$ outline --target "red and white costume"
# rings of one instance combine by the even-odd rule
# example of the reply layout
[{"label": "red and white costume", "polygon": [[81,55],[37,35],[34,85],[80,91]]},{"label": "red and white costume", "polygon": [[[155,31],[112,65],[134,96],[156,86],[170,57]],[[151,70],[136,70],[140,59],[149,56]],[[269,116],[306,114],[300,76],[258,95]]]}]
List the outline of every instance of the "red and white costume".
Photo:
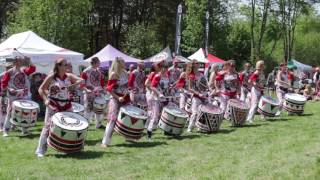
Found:
[{"label": "red and white costume", "polygon": [[[151,89],[147,88],[146,89],[146,97],[148,118],[145,125],[145,128],[147,128],[149,124],[151,118],[152,110],[152,100],[153,98]],[[151,84],[153,79],[157,73],[155,72],[151,72],[148,76],[146,81],[149,81]]]},{"label": "red and white costume", "polygon": [[239,92],[240,86],[240,80],[238,74],[234,73],[230,74],[224,73],[219,73],[216,78],[217,83],[219,83],[221,87],[220,92],[220,102],[221,100],[220,108],[224,111],[226,110],[227,104],[229,100],[229,99],[233,99],[237,98],[237,93]]},{"label": "red and white costume", "polygon": [[[6,105],[4,103],[6,96],[5,98],[5,93],[7,92],[3,91],[2,92],[1,85],[0,83],[0,132],[3,131],[3,128],[5,120],[6,113],[3,110],[4,107],[2,106]],[[2,79],[2,78],[5,73],[6,72],[4,72],[0,74],[0,79]]]},{"label": "red and white costume", "polygon": [[[30,83],[28,77],[31,74],[36,71],[36,67],[32,65],[30,65],[22,70],[18,69],[16,69],[16,67],[12,68],[7,71],[6,71],[1,80],[1,89],[4,90],[6,89],[7,91],[8,102],[7,113],[4,125],[3,130],[6,134],[8,132],[11,126],[10,119],[11,118],[12,104],[13,101],[21,99],[29,99],[31,98],[30,89]],[[22,127],[22,131],[24,132],[28,129]]]},{"label": "red and white costume", "polygon": [[247,119],[248,122],[252,122],[253,119],[257,109],[258,104],[262,95],[263,95],[264,88],[266,83],[266,80],[264,74],[258,73],[259,72],[254,72],[250,77],[250,82],[254,83],[254,81],[256,85],[251,87],[251,98],[250,109],[248,114]]},{"label": "red and white costume", "polygon": [[192,113],[189,120],[188,131],[191,132],[195,124],[198,113],[199,106],[205,102],[207,98],[208,88],[208,84],[206,79],[204,75],[200,73],[196,74],[190,72],[189,77],[188,77],[191,89],[197,93],[192,94],[192,100],[191,109]]},{"label": "red and white costume", "polygon": [[130,73],[129,77],[128,84],[130,91],[130,98],[133,105],[139,105],[137,104],[145,105],[146,103],[145,84],[146,76],[143,70],[141,70],[135,69],[134,71]]},{"label": "red and white costume", "polygon": [[181,90],[180,91],[179,108],[181,109],[185,109],[184,108],[186,104],[187,99],[189,96],[187,92],[189,87],[188,88],[189,84],[188,86],[189,82],[190,81],[185,78],[187,77],[180,77],[177,82],[176,87]]},{"label": "red and white costume", "polygon": [[241,84],[241,93],[240,100],[245,101],[247,100],[248,96],[248,95],[251,91],[251,86],[249,82],[249,79],[252,73],[250,71],[246,71],[246,70],[239,73],[239,77]]},{"label": "red and white costume", "polygon": [[49,102],[50,107],[46,107],[45,118],[44,126],[41,133],[37,150],[36,149],[36,154],[45,154],[45,153],[47,149],[47,139],[49,134],[50,126],[52,122],[51,118],[55,113],[60,112],[67,111],[71,111],[72,107],[72,105],[70,99],[70,95],[68,89],[69,86],[72,85],[71,79],[66,76],[68,75],[65,75],[61,78],[57,77],[53,79],[49,86],[48,91],[48,98],[50,102],[50,104]]},{"label": "red and white costume", "polygon": [[117,117],[121,106],[128,104],[130,102],[130,98],[128,92],[128,80],[127,75],[123,73],[123,74],[120,75],[119,79],[110,79],[108,80],[107,89],[108,92],[112,92],[116,94],[120,97],[124,97],[124,102],[120,103],[116,98],[112,96],[109,102],[108,107],[108,117],[109,122],[106,127],[102,142],[102,144],[106,145],[110,145],[111,139],[113,132],[114,127],[116,123]]},{"label": "red and white costume", "polygon": [[287,84],[286,83],[289,83],[288,73],[287,71],[283,72],[279,71],[278,74],[279,75],[280,73],[280,80],[284,82],[287,82],[284,84],[282,83],[277,80],[276,85],[276,94],[278,99],[280,103],[280,110],[282,109],[283,101],[283,97],[284,99],[285,94],[289,92],[289,85]]},{"label": "red and white costume", "polygon": [[[151,112],[150,121],[148,125],[147,130],[150,132],[152,132],[155,127],[158,123],[160,118],[160,114],[163,107],[163,104],[159,96],[153,91],[151,91],[150,107]],[[165,97],[170,95],[169,92],[169,82],[170,84],[169,77],[166,75],[162,75],[159,71],[153,78],[151,83],[151,87],[155,88]]]},{"label": "red and white costume", "polygon": [[102,97],[102,96],[104,89],[104,77],[102,73],[100,72],[98,68],[88,67],[81,74],[81,78],[84,79],[84,84],[81,84],[81,87],[85,87],[92,92],[86,92],[85,90],[84,96],[85,116],[90,122],[92,115],[95,115],[95,119],[97,120],[97,127],[100,127],[103,119],[103,114],[97,114],[93,112],[93,107],[94,99],[97,97]]}]

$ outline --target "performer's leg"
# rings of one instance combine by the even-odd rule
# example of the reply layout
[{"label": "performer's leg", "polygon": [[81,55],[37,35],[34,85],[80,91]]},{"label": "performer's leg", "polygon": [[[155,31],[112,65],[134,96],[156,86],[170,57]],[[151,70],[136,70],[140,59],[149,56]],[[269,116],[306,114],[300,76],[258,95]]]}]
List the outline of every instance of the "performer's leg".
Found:
[{"label": "performer's leg", "polygon": [[102,146],[106,146],[110,144],[113,132],[116,122],[117,121],[109,121],[106,127],[102,142]]},{"label": "performer's leg", "polygon": [[191,107],[192,113],[190,117],[188,128],[188,132],[191,132],[197,119],[199,106],[201,105],[201,100],[197,98],[194,97],[192,100],[192,105]]},{"label": "performer's leg", "polygon": [[153,129],[154,129],[154,124],[157,124],[159,122],[160,112],[160,101],[156,100],[152,100],[151,103],[151,109],[152,107],[150,121],[148,125],[147,131],[148,135],[148,138],[151,138]]},{"label": "performer's leg", "polygon": [[116,100],[117,99],[111,98],[109,102],[109,106],[108,117],[109,122],[106,127],[102,142],[102,146],[105,147],[110,144],[112,135],[113,134],[113,130],[116,123],[116,122],[120,107],[120,103]]},{"label": "performer's leg", "polygon": [[46,153],[47,149],[47,139],[49,135],[49,132],[51,123],[51,119],[54,114],[54,111],[53,111],[48,108],[46,108],[45,119],[44,126],[41,132],[36,153],[39,157],[41,157]]},{"label": "performer's leg", "polygon": [[261,92],[256,90],[255,88],[252,88],[251,93],[251,104],[250,109],[248,114],[247,119],[246,121],[250,123],[254,120],[254,116],[256,112],[259,101],[261,97]]},{"label": "performer's leg", "polygon": [[4,137],[8,136],[8,133],[11,127],[11,123],[10,120],[11,116],[12,106],[13,99],[9,99],[8,102],[7,109],[6,113],[7,112],[5,119],[4,125],[3,128],[3,135]]}]

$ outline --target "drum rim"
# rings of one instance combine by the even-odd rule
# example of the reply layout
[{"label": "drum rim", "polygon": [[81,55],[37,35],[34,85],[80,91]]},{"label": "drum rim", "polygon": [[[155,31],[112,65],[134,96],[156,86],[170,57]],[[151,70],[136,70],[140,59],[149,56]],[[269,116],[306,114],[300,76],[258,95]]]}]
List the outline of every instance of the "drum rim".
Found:
[{"label": "drum rim", "polygon": [[[23,100],[19,99],[21,100],[16,100],[12,102],[12,106],[14,106],[11,108],[15,107],[19,107],[17,108],[32,110],[39,109],[40,107],[38,103],[34,101],[30,100]],[[16,103],[21,102],[22,101],[27,101],[36,106],[31,108],[32,107],[25,107],[19,106],[21,105]]]},{"label": "drum rim", "polygon": [[[87,129],[88,127],[89,129],[89,123],[85,117],[81,116],[81,115],[74,112],[70,112],[64,111],[66,112],[59,112],[55,113],[52,117],[52,120],[51,120],[54,125],[59,127],[59,128],[71,131],[82,131]],[[60,114],[71,114],[75,116],[77,116],[77,120],[78,118],[82,120],[83,120],[84,124],[82,128],[82,125],[81,127],[77,127],[72,129],[67,129],[71,127],[67,126],[66,126],[59,123],[59,120],[57,116]]]},{"label": "drum rim", "polygon": [[[199,108],[200,111],[201,109],[201,111],[207,113],[217,115],[223,114],[223,112],[218,106],[210,105],[201,104]],[[203,107],[207,107],[205,106],[210,106],[214,107],[220,111],[220,113],[214,113],[208,112],[206,111],[202,111],[202,106]]]},{"label": "drum rim", "polygon": [[[83,112],[85,109],[84,105],[80,104],[81,103],[71,102],[72,106],[72,109],[74,112]],[[78,107],[82,107],[78,109],[76,110],[78,111],[74,111],[76,109],[73,109],[74,105],[73,107],[74,104],[78,106]]]},{"label": "drum rim", "polygon": [[[285,99],[288,99],[290,102],[290,100],[298,102],[302,102],[300,103],[305,102],[307,101],[307,98],[306,98],[302,95],[295,93],[289,93],[285,94]],[[289,97],[292,96],[290,97],[295,96],[301,98],[300,100],[297,100]]]},{"label": "drum rim", "polygon": [[[272,97],[273,96],[268,96],[264,95],[260,98],[263,99],[265,99],[268,103],[273,105],[280,106],[280,104],[279,100]],[[270,102],[268,98],[269,98],[275,101],[276,102]]]},{"label": "drum rim", "polygon": [[[140,108],[132,105],[128,105],[124,106],[120,108],[120,112],[132,117],[139,119],[146,120],[148,118],[147,113],[147,112]],[[138,115],[133,114],[135,115],[133,115],[128,113],[128,111],[124,108],[128,107],[130,107],[128,106],[133,107],[142,111],[143,111],[145,115],[144,116],[140,115],[140,116]]]},{"label": "drum rim", "polygon": [[171,115],[176,116],[182,118],[187,118],[190,116],[188,114],[179,108],[175,107],[171,107],[177,109],[178,109],[186,116],[181,115],[181,116],[174,114],[171,112],[166,110],[168,109],[169,111],[169,107],[167,106],[166,105],[163,109],[164,111]]}]

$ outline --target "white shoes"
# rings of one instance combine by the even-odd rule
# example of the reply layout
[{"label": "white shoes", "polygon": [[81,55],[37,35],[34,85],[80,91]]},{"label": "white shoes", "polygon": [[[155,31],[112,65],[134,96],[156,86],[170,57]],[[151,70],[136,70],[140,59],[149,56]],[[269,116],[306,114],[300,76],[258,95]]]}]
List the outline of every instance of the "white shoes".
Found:
[{"label": "white shoes", "polygon": [[8,137],[9,136],[7,132],[3,132],[3,137]]},{"label": "white shoes", "polygon": [[253,122],[254,121],[250,120],[245,121],[249,124],[253,124]]},{"label": "white shoes", "polygon": [[281,112],[282,111],[278,111],[275,115],[276,116],[280,116]]},{"label": "white shoes", "polygon": [[38,153],[36,154],[38,158],[43,158],[44,156],[44,154],[42,153]]},{"label": "white shoes", "polygon": [[187,130],[188,133],[192,133],[192,130],[190,129]]}]

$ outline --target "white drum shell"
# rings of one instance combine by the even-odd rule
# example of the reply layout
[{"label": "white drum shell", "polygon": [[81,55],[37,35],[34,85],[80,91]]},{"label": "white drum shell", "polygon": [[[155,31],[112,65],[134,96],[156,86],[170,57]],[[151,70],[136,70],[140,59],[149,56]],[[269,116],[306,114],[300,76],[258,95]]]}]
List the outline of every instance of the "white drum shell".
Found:
[{"label": "white drum shell", "polygon": [[161,116],[159,123],[159,128],[163,130],[168,133],[175,135],[179,135],[183,133],[183,129],[186,123],[188,116],[185,112],[178,108],[173,106],[167,106],[163,108]]},{"label": "white drum shell", "polygon": [[33,101],[29,100],[17,100],[12,103],[12,109],[10,122],[15,125],[19,127],[34,127],[36,124],[37,119],[39,111],[39,104]]}]

